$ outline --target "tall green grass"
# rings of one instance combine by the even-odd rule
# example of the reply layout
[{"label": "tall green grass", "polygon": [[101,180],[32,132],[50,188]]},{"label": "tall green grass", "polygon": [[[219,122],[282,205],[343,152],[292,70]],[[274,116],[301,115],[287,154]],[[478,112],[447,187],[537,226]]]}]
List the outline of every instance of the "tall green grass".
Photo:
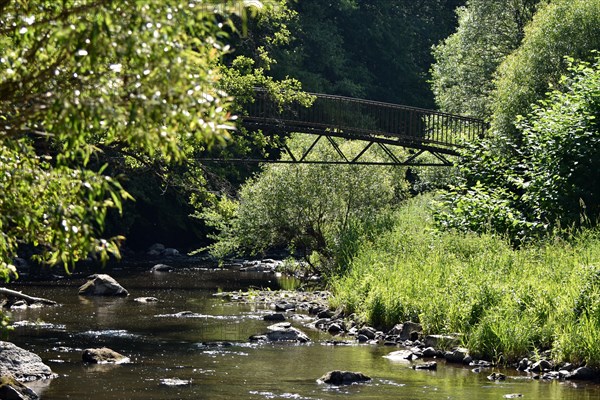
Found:
[{"label": "tall green grass", "polygon": [[435,231],[429,211],[432,197],[418,197],[397,212],[394,226],[390,231],[362,244],[345,274],[332,280],[332,307],[344,307],[348,313],[355,313],[366,322],[385,328],[406,320],[422,322],[426,333],[447,334],[458,333],[473,355],[505,362],[549,350],[555,359],[600,366],[600,231],[588,231],[568,241],[558,239],[516,250],[505,239],[495,236]]}]

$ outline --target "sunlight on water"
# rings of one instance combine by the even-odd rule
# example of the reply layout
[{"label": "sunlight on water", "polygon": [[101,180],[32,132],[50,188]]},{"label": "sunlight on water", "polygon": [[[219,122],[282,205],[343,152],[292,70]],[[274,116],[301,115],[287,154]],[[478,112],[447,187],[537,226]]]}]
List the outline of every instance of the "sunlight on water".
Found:
[{"label": "sunlight on water", "polygon": [[[600,399],[600,388],[593,384],[534,381],[528,376],[505,370],[509,377],[505,382],[488,382],[486,372],[474,373],[468,368],[446,366],[441,360],[437,371],[414,371],[410,362],[394,362],[383,357],[399,348],[367,345],[326,345],[331,336],[308,328],[308,318],[287,319],[313,339],[309,344],[257,344],[248,342],[249,336],[264,333],[270,324],[261,318],[271,311],[258,304],[237,304],[213,295],[219,291],[239,290],[251,287],[276,289],[291,284],[280,285],[273,275],[198,268],[159,275],[143,272],[114,275],[132,294],[126,299],[84,298],[77,296],[77,288],[83,280],[67,280],[51,284],[39,283],[18,287],[28,294],[52,299],[61,303],[60,307],[19,310],[12,312],[15,329],[10,339],[20,346],[37,353],[60,376],[54,380],[31,385],[45,399],[225,399],[387,399],[501,399],[520,394],[526,399]],[[107,346],[131,359],[123,365],[86,365],[80,360],[83,348]],[[339,387],[319,384],[316,379],[334,369],[360,371],[373,378],[370,383]],[[162,301],[154,303],[137,303],[133,298],[153,295]]]}]

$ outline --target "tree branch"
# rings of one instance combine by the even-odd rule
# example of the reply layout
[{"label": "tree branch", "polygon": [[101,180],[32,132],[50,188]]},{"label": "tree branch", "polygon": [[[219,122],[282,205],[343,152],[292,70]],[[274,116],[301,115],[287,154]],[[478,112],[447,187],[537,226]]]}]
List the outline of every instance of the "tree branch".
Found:
[{"label": "tree branch", "polygon": [[37,303],[41,303],[47,305],[58,305],[58,303],[54,301],[48,299],[30,296],[18,291],[12,290],[5,288],[0,288],[0,294],[1,294],[9,298],[17,298],[25,301],[29,304]]}]

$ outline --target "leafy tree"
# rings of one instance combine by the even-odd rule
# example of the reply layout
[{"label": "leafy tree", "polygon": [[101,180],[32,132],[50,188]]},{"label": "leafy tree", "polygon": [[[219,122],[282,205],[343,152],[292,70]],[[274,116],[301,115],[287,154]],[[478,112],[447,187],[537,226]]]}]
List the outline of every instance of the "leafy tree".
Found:
[{"label": "leafy tree", "polygon": [[518,121],[517,126],[523,136],[524,145],[522,153],[526,162],[526,181],[523,185],[526,190],[522,200],[528,205],[535,220],[549,221],[556,225],[567,226],[573,224],[580,225],[587,218],[595,224],[600,216],[600,138],[600,58],[597,52],[595,63],[575,63],[573,59],[568,59],[571,76],[560,78],[559,85],[563,90],[553,90],[546,99],[533,107],[533,111],[528,117]]},{"label": "leafy tree", "polygon": [[460,0],[397,1],[393,0],[360,1],[354,0],[335,0],[325,3],[314,0],[305,0],[290,4],[297,15],[288,23],[295,39],[288,45],[272,53],[279,63],[273,68],[276,77],[294,76],[301,81],[306,90],[408,104],[416,106],[432,106],[432,96],[427,83],[429,69],[432,62],[430,47],[452,32],[455,22],[454,8],[464,2]]},{"label": "leafy tree", "polygon": [[[558,82],[561,90],[556,89],[549,93],[546,99],[533,106],[532,112],[526,117],[518,120],[517,125],[521,139],[517,142],[511,134],[487,139],[481,147],[475,148],[464,160],[465,181],[442,197],[442,207],[438,210],[436,218],[444,227],[481,232],[492,231],[508,234],[515,243],[521,243],[539,235],[566,227],[597,223],[600,216],[600,182],[596,173],[600,167],[600,59],[597,55],[594,63],[568,61],[570,75],[562,77]],[[510,152],[498,151],[497,139],[511,148]]]},{"label": "leafy tree", "polygon": [[547,3],[542,3],[525,31],[525,36],[521,46],[513,53],[506,58],[499,68],[493,104],[492,132],[517,135],[516,125],[517,115],[527,115],[531,110],[532,105],[543,98],[548,90],[548,85],[558,85],[561,77],[567,70],[568,66],[565,56],[583,60],[589,60],[590,52],[600,48],[600,0],[557,0]]},{"label": "leafy tree", "polygon": [[438,106],[446,112],[470,115],[488,119],[491,115],[491,95],[494,89],[493,77],[500,63],[519,46],[523,38],[525,26],[531,19],[540,0],[468,0],[466,5],[457,9],[458,25],[456,32],[434,47],[435,62],[432,68],[432,85]]},{"label": "leafy tree", "polygon": [[0,1],[0,186],[3,194],[0,200],[0,272],[5,274],[18,250],[26,244],[38,248],[38,259],[49,264],[60,263],[67,267],[93,253],[105,259],[111,254],[118,254],[119,237],[101,239],[102,229],[108,209],[121,209],[122,201],[130,197],[115,178],[107,175],[107,170],[96,161],[103,153],[117,152],[131,155],[130,163],[153,157],[167,162],[183,160],[199,146],[227,141],[230,127],[229,98],[219,87],[217,64],[224,52],[222,24],[233,26],[225,14],[239,8],[237,3],[210,1],[199,3],[175,1],[130,1],[72,0],[59,2],[37,1]]},{"label": "leafy tree", "polygon": [[[408,186],[403,177],[404,170],[391,167],[380,167],[352,165],[282,164],[269,164],[253,179],[244,184],[239,195],[239,202],[223,199],[216,208],[200,216],[209,219],[218,231],[215,244],[211,246],[213,254],[222,257],[235,253],[246,252],[254,254],[276,247],[288,247],[299,252],[316,268],[320,267],[332,272],[331,268],[343,268],[351,257],[359,239],[367,232],[374,233],[384,218],[384,210],[406,196]],[[321,160],[337,160],[338,154],[329,146],[317,146],[315,150]],[[306,148],[309,144],[304,137],[293,137],[289,144],[292,149]],[[355,142],[338,143],[347,152],[356,147]],[[375,152],[364,156],[375,159],[383,157]]]},{"label": "leafy tree", "polygon": [[[230,159],[277,157],[279,135],[265,135],[259,131],[247,131],[242,124],[238,124],[236,132],[225,141],[216,143],[212,146],[199,145],[193,147],[181,164],[168,163],[164,159],[141,154],[125,154],[121,151],[105,153],[110,159],[110,173],[127,176],[123,186],[137,201],[125,203],[124,218],[109,214],[108,232],[126,233],[128,248],[141,249],[156,241],[182,248],[195,246],[206,241],[206,228],[201,220],[188,218],[190,214],[216,201],[217,196],[222,193],[235,194],[242,182],[259,169],[257,165],[226,162]],[[242,16],[233,16],[230,26],[223,27],[230,33],[221,39],[230,50],[216,63],[217,86],[233,98],[227,109],[238,116],[245,114],[246,106],[254,101],[256,87],[264,88],[274,100],[282,106],[290,102],[299,102],[306,105],[311,97],[299,91],[299,82],[293,78],[276,80],[269,76],[271,65],[276,62],[269,54],[269,50],[287,41],[290,34],[286,26],[290,11],[283,2],[264,1],[260,12]],[[209,162],[218,158],[221,162]]]}]

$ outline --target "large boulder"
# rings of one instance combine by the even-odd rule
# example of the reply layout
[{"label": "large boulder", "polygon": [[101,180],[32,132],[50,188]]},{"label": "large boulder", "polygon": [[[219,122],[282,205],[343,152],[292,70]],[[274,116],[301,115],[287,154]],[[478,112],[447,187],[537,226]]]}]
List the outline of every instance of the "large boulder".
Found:
[{"label": "large boulder", "polygon": [[41,358],[37,355],[21,348],[9,342],[0,341],[0,376],[12,376],[17,380],[23,382],[54,378],[56,376],[49,367],[43,363]]},{"label": "large boulder", "polygon": [[115,351],[105,347],[101,348],[89,348],[84,350],[82,355],[82,359],[84,362],[96,364],[110,364],[108,363],[116,364],[125,363],[130,361],[129,358]]},{"label": "large boulder", "polygon": [[79,295],[88,296],[127,296],[129,295],[128,291],[121,286],[114,278],[106,274],[95,274],[88,277],[88,281],[79,288]]},{"label": "large boulder", "polygon": [[566,379],[575,380],[598,380],[600,377],[600,373],[596,370],[585,366],[576,369],[567,375],[566,374]]},{"label": "large boulder", "polygon": [[355,372],[335,370],[336,371],[331,371],[326,374],[319,379],[318,382],[335,385],[349,385],[355,383],[367,382],[371,380],[371,378],[365,375],[360,372]]}]

